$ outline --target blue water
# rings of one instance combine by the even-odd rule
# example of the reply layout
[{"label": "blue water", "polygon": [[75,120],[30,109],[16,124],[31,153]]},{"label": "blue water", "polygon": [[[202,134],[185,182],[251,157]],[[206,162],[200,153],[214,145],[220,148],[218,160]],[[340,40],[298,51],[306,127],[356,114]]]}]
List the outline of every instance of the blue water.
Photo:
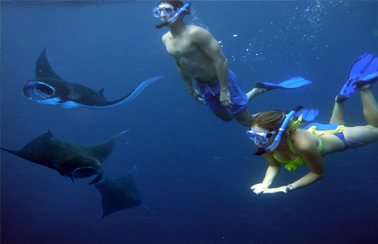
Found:
[{"label": "blue water", "polygon": [[[96,188],[87,184],[90,180],[79,180],[77,185],[70,183],[53,170],[27,161],[5,152],[1,152],[1,213],[2,243],[57,243],[268,243],[375,243],[378,236],[378,166],[375,156],[378,144],[369,145],[367,152],[362,148],[328,156],[324,160],[326,175],[321,181],[291,194],[256,195],[248,188],[263,179],[267,165],[262,157],[253,156],[256,147],[245,135],[245,129],[236,122],[225,123],[214,116],[207,108],[191,99],[182,82],[172,59],[167,53],[160,38],[168,30],[154,28],[159,21],[152,16],[152,8],[157,4],[151,1],[106,3],[98,1],[75,3],[71,2],[53,3],[33,2],[1,3],[1,146],[17,150],[48,129],[58,138],[82,144],[91,144],[101,142],[126,129],[131,130],[121,136],[112,154],[103,165],[106,175],[119,177],[138,164],[137,182],[145,205],[153,210],[155,214],[142,207],[116,212],[99,221],[102,212],[101,196]],[[334,98],[344,83],[350,66],[359,54],[366,50],[378,56],[378,37],[374,37],[373,32],[378,29],[377,14],[378,2],[304,1],[252,1],[218,2],[196,1],[192,3],[196,11],[194,18],[186,16],[185,21],[208,28],[221,45],[232,69],[245,90],[252,89],[256,81],[280,82],[292,77],[301,76],[312,81],[312,85],[293,91],[274,90],[252,101],[248,107],[252,113],[272,109],[289,109],[298,105],[319,109],[318,122],[327,123],[331,114]],[[82,108],[66,110],[56,106],[42,105],[24,98],[21,93],[24,82],[34,78],[35,61],[45,46],[51,66],[63,79],[99,90],[105,88],[105,97],[111,101],[127,94],[139,84],[150,77],[161,75],[165,77],[148,87],[136,100],[122,106],[101,110]],[[362,125],[366,123],[362,114],[360,96],[357,92],[346,103],[348,125]],[[294,172],[282,171],[273,186],[286,185],[305,175],[309,168],[303,167]]]}]

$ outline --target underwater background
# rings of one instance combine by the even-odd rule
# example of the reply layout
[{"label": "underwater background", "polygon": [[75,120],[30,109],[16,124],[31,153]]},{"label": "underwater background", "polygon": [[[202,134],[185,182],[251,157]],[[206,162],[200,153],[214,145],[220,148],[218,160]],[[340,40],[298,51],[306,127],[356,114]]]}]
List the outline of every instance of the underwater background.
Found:
[{"label": "underwater background", "polygon": [[[249,187],[262,181],[267,165],[263,157],[253,156],[256,147],[245,135],[246,130],[235,121],[224,123],[210,112],[207,107],[196,102],[189,96],[172,59],[167,53],[160,39],[168,28],[155,29],[160,20],[153,18],[152,11],[159,1],[79,2],[13,2],[1,1],[1,147],[17,150],[48,129],[58,138],[81,144],[92,144],[101,142],[126,129],[131,130],[121,136],[113,152],[103,165],[106,176],[121,177],[137,163],[137,182],[144,204],[157,214],[141,207],[116,212],[102,219],[101,195],[95,187],[87,184],[89,179],[77,180],[77,185],[72,184],[53,170],[27,161],[5,152],[1,151],[1,238],[3,244],[34,243],[281,243],[375,243],[378,237],[378,167],[376,155],[378,143],[369,145],[367,150],[360,148],[324,157],[325,178],[312,185],[289,194],[255,195]],[[256,81],[281,82],[292,77],[301,76],[311,81],[312,85],[296,90],[274,90],[255,99],[248,106],[252,113],[275,109],[289,110],[298,105],[320,110],[317,122],[328,123],[332,111],[334,99],[345,82],[350,67],[358,56],[365,50],[378,57],[378,1],[191,1],[196,11],[195,16],[186,16],[184,21],[207,28],[220,43],[229,65],[246,91],[252,89]],[[67,81],[81,84],[97,90],[105,88],[104,96],[109,100],[115,100],[127,94],[144,80],[161,75],[165,77],[149,86],[132,102],[116,107],[100,110],[84,108],[64,109],[59,106],[43,105],[27,99],[21,93],[24,82],[35,78],[35,61],[46,46],[49,61],[55,72]],[[357,92],[345,103],[347,125],[365,125],[360,96]],[[289,184],[309,172],[308,167],[301,167],[295,173],[283,169],[272,187]],[[373,87],[373,93],[378,96],[378,87]]]}]

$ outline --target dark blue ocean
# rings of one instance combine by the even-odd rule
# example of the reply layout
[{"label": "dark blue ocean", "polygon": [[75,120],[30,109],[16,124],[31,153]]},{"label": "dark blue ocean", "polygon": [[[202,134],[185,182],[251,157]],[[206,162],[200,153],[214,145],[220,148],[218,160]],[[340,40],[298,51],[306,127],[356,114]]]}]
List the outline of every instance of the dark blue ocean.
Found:
[{"label": "dark blue ocean", "polygon": [[[158,1],[84,2],[2,2],[1,4],[1,147],[17,150],[49,128],[57,138],[81,144],[94,144],[104,141],[126,129],[131,130],[121,136],[113,152],[103,165],[106,176],[121,177],[137,163],[137,182],[144,204],[157,214],[141,207],[116,212],[102,219],[101,193],[86,179],[77,180],[76,185],[63,178],[57,171],[29,162],[6,152],[1,151],[1,238],[3,244],[130,243],[162,244],[275,243],[376,243],[378,236],[378,167],[376,155],[378,143],[369,145],[366,151],[362,148],[324,157],[326,177],[312,185],[289,194],[255,195],[249,187],[262,181],[267,165],[264,158],[253,155],[257,147],[245,135],[246,130],[235,121],[226,123],[214,116],[207,107],[196,102],[189,96],[172,59],[167,53],[161,39],[167,28],[155,29],[160,20],[153,18],[152,9]],[[196,12],[194,16],[186,16],[185,21],[207,28],[220,43],[229,65],[246,91],[252,89],[257,81],[281,82],[292,77],[301,76],[311,81],[312,85],[296,90],[274,90],[255,99],[248,106],[252,113],[273,109],[289,110],[298,105],[320,110],[317,122],[328,123],[332,111],[334,99],[345,82],[350,66],[364,50],[378,56],[378,1],[192,1]],[[48,59],[55,72],[67,81],[81,84],[97,90],[105,88],[104,96],[109,100],[115,100],[127,94],[147,78],[161,75],[165,77],[149,86],[132,102],[116,107],[99,110],[86,108],[64,109],[59,106],[43,105],[25,98],[21,92],[25,81],[35,78],[35,61],[46,46]],[[357,92],[345,103],[347,125],[365,125],[360,96]],[[303,166],[293,173],[283,169],[272,187],[285,185],[299,179],[310,170]],[[377,86],[373,92],[378,95]]]}]

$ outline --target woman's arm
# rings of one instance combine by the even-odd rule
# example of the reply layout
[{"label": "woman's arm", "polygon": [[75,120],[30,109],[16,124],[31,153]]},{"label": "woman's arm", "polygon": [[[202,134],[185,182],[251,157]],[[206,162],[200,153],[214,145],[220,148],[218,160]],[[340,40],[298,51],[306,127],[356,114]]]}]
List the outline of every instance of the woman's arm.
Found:
[{"label": "woman's arm", "polygon": [[315,144],[311,144],[313,145],[305,145],[297,146],[297,148],[294,147],[298,155],[302,157],[305,161],[307,165],[310,169],[310,171],[308,174],[291,184],[292,188],[291,190],[307,186],[324,177],[324,169],[323,160],[320,153],[317,149]]},{"label": "woman's arm", "polygon": [[[317,149],[316,143],[313,142],[314,137],[302,132],[297,135],[293,146],[295,150],[297,155],[302,157],[310,169],[309,173],[296,181],[288,185],[275,188],[268,189],[263,193],[277,193],[282,192],[287,193],[299,188],[307,186],[324,177],[324,170],[323,161],[320,153]],[[315,139],[319,140],[318,138]]]},{"label": "woman's arm", "polygon": [[257,194],[261,194],[259,193],[265,192],[272,183],[278,174],[279,174],[281,166],[273,157],[271,153],[265,153],[263,155],[267,162],[269,166],[268,166],[263,182],[258,184],[251,186],[251,190],[252,190]]}]

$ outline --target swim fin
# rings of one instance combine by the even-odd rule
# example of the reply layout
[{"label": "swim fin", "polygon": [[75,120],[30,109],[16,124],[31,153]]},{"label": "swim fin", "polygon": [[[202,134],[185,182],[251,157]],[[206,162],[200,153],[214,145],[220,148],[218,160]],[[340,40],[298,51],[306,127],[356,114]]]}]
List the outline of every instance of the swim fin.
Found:
[{"label": "swim fin", "polygon": [[378,73],[377,74],[378,68],[378,58],[367,52],[364,52],[358,57],[351,67],[348,74],[348,78],[342,89],[338,95],[336,101],[339,103],[343,102],[349,98],[356,90],[367,84],[373,83],[377,81]]},{"label": "swim fin", "polygon": [[305,121],[312,121],[318,116],[319,112],[319,110],[317,109],[302,109],[298,111],[295,115],[298,117],[302,115],[303,115],[302,119]]},{"label": "swim fin", "polygon": [[[361,80],[357,81],[356,84],[357,88],[362,90],[361,88],[365,86],[365,85],[372,84],[378,81],[378,70],[377,72],[370,74],[365,77]],[[368,89],[372,87],[370,86],[366,88],[362,88],[364,89]]]},{"label": "swim fin", "polygon": [[266,82],[257,82],[255,86],[255,88],[262,88],[267,90],[268,91],[275,89],[293,89],[298,88],[311,84],[311,82],[301,77],[295,77],[288,80],[282,82],[278,84]]}]

